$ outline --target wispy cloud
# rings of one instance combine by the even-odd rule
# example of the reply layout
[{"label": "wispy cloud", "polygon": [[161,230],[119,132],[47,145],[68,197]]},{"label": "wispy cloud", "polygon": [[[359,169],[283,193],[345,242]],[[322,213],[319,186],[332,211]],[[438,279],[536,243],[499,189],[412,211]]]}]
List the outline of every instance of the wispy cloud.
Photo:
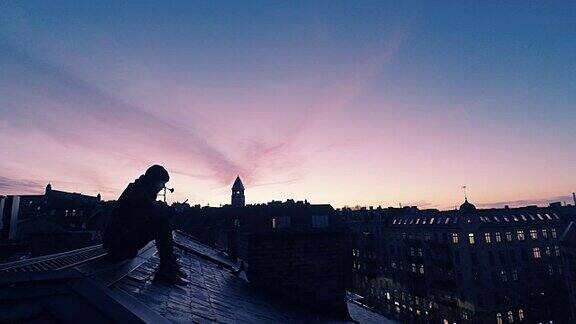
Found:
[{"label": "wispy cloud", "polygon": [[573,203],[572,196],[568,195],[563,196],[559,196],[547,198],[533,199],[525,199],[519,200],[503,201],[491,203],[480,203],[476,204],[477,207],[484,208],[501,208],[507,205],[511,207],[519,207],[533,205],[546,206],[550,203],[555,202],[562,202]]},{"label": "wispy cloud", "polygon": [[[168,155],[181,163],[202,164],[207,170],[211,170],[211,177],[217,181],[228,181],[231,175],[238,172],[239,166],[226,157],[224,153],[213,146],[204,138],[194,132],[193,126],[186,128],[173,125],[143,110],[109,94],[79,77],[64,67],[49,63],[4,43],[0,48],[0,59],[2,70],[12,72],[0,77],[0,93],[4,98],[0,110],[5,118],[11,117],[10,121],[41,130],[50,136],[67,145],[87,147],[106,153],[120,153],[140,159],[154,151],[156,156]],[[8,91],[20,97],[20,101],[9,101]]]},{"label": "wispy cloud", "polygon": [[[320,89],[311,103],[304,107],[300,107],[301,112],[296,119],[286,121],[287,128],[280,141],[270,144],[259,141],[253,141],[244,146],[244,155],[248,158],[243,165],[243,170],[248,182],[256,181],[258,186],[268,183],[279,183],[296,181],[303,174],[298,169],[304,158],[300,156],[295,148],[296,143],[302,139],[303,134],[307,128],[313,127],[315,122],[326,119],[349,107],[352,102],[361,95],[371,80],[383,70],[386,64],[390,63],[399,50],[408,28],[404,28],[389,36],[384,43],[362,52],[349,63],[341,75]],[[289,175],[286,180],[278,180],[269,182],[265,179],[257,179],[259,173],[264,169],[279,171],[287,171]],[[348,143],[329,143],[325,144],[331,148],[341,145],[348,145]]]},{"label": "wispy cloud", "polygon": [[0,176],[0,194],[20,194],[24,193],[29,194],[35,194],[42,193],[43,189],[46,184],[42,184],[41,182],[36,180],[22,179],[17,179]]}]

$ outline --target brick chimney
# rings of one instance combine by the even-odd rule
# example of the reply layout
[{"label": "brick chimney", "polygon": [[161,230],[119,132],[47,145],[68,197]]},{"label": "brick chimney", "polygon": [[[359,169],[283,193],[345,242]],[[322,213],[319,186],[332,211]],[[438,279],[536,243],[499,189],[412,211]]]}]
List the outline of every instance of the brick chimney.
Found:
[{"label": "brick chimney", "polygon": [[320,312],[328,314],[340,319],[349,320],[350,316],[347,309],[346,288],[351,277],[351,269],[347,246],[348,235],[344,229],[324,229],[309,231],[273,231],[262,233],[244,233],[238,235],[238,256],[244,263],[246,274],[250,283],[291,301]]}]

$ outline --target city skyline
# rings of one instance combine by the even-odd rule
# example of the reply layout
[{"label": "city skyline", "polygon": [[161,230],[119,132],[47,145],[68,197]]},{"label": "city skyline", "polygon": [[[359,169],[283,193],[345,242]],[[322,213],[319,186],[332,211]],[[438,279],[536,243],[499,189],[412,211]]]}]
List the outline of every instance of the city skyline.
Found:
[{"label": "city skyline", "polygon": [[0,3],[0,151],[0,194],[40,193],[49,181],[58,189],[101,195],[106,200],[116,199],[125,186],[153,164],[163,164],[171,173],[170,187],[177,189],[168,200],[213,205],[229,203],[230,187],[237,175],[246,183],[246,203],[293,199],[332,204],[336,207],[362,205],[386,206],[413,205],[451,210],[463,201],[462,185],[468,186],[468,197],[479,207],[540,204],[556,201],[572,202],[576,172],[576,151],[570,148],[575,138],[576,68],[574,42],[565,41],[576,36],[576,5],[571,3],[452,3],[439,8],[423,1],[398,4],[337,2],[330,6],[304,2],[174,2],[169,4],[111,3],[92,4],[71,2]]}]

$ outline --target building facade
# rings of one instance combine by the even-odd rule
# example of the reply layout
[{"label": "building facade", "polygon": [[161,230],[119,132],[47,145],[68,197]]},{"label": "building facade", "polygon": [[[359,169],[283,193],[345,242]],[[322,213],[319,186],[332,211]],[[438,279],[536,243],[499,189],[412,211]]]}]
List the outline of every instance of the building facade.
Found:
[{"label": "building facade", "polygon": [[466,201],[455,211],[421,210],[414,207],[381,209],[340,210],[353,233],[352,253],[353,259],[353,291],[364,297],[364,301],[391,317],[407,322],[438,323],[567,323],[569,314],[566,305],[567,294],[562,269],[560,238],[571,216],[560,206],[542,208],[533,206],[520,208],[480,209]]}]

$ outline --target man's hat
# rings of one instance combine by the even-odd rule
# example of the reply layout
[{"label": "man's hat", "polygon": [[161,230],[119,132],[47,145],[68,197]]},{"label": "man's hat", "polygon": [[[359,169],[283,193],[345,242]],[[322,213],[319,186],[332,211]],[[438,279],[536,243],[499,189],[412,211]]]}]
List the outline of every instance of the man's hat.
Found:
[{"label": "man's hat", "polygon": [[145,173],[145,175],[148,179],[156,181],[161,181],[168,182],[170,177],[166,169],[163,167],[159,165],[154,165],[150,167],[149,167]]}]

